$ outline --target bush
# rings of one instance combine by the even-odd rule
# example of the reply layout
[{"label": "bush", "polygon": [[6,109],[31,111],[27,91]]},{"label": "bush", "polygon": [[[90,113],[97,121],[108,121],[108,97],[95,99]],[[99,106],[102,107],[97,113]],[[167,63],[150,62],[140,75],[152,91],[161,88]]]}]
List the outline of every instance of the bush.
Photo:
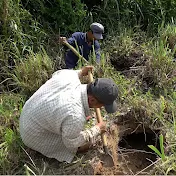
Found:
[{"label": "bush", "polygon": [[64,35],[71,32],[71,33],[77,30],[80,30],[81,24],[82,26],[82,21],[86,15],[86,10],[84,10],[84,4],[79,0],[66,0],[68,1],[60,0],[46,1],[42,0],[38,0],[36,1],[32,0],[26,1],[28,0],[23,0],[22,2],[25,8],[29,10],[34,17],[42,24],[44,25],[44,28],[49,28],[51,27],[53,31],[59,33],[59,32]]},{"label": "bush", "polygon": [[147,30],[148,30],[150,35],[157,32],[158,26],[163,22],[171,22],[172,18],[175,18],[176,14],[176,2],[173,0],[162,0],[158,1],[144,0],[146,1],[134,0],[104,0],[101,6],[102,7],[95,7],[92,9],[94,20],[99,21],[100,21],[108,27],[108,29],[117,29],[119,23],[123,23],[127,26],[133,27],[137,25],[141,27],[142,29]]},{"label": "bush", "polygon": [[32,52],[30,54],[27,58],[27,59],[20,60],[20,61],[16,63],[16,67],[14,69],[12,76],[15,85],[21,89],[22,93],[23,93],[27,96],[31,96],[36,90],[50,78],[52,73],[54,72],[54,66],[53,62],[48,56],[45,51],[42,51],[36,54]]}]

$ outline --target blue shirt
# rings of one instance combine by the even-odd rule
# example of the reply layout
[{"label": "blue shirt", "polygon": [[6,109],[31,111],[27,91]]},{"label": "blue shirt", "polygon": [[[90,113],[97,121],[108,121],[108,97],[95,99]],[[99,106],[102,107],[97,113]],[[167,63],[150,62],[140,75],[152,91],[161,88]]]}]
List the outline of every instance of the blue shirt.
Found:
[{"label": "blue shirt", "polygon": [[[87,61],[89,58],[90,51],[91,52],[93,52],[93,46],[94,44],[94,48],[96,56],[96,62],[100,63],[100,55],[99,51],[100,47],[99,43],[96,39],[94,42],[95,43],[88,44],[86,37],[86,33],[80,32],[76,32],[72,34],[72,37],[71,37],[67,40],[69,44],[73,46],[73,47],[77,49],[77,47],[79,48],[79,52]],[[68,68],[75,68],[77,66],[78,58],[73,52],[69,49],[67,53],[66,54],[65,61],[67,69]]]}]

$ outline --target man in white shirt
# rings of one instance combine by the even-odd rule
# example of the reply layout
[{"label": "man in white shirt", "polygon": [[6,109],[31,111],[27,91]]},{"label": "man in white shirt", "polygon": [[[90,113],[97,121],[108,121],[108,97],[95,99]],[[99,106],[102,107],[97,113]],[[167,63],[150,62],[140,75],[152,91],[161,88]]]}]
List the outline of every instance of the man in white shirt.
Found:
[{"label": "man in white shirt", "polygon": [[64,161],[70,163],[73,159],[79,147],[84,146],[88,142],[94,141],[94,140],[100,133],[105,131],[105,123],[99,123],[90,129],[84,130],[84,125],[86,121],[86,117],[90,115],[89,108],[100,108],[104,105],[107,112],[112,113],[116,111],[117,107],[115,100],[118,95],[118,90],[116,85],[111,79],[105,78],[100,78],[89,84],[81,84],[79,78],[88,74],[88,71],[94,68],[91,66],[82,67],[82,70],[68,70],[66,69],[55,72],[52,77],[35,92],[24,105],[20,118],[20,135],[25,145],[32,149],[37,151],[50,158],[54,158],[61,162]]}]

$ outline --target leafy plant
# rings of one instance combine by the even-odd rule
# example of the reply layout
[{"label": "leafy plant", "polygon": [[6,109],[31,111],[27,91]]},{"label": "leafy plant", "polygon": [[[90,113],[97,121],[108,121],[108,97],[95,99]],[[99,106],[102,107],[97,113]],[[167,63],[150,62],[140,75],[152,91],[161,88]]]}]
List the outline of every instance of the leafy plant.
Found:
[{"label": "leafy plant", "polygon": [[51,27],[54,32],[59,33],[59,29],[62,35],[66,35],[67,34],[75,31],[76,30],[81,30],[82,22],[84,18],[86,15],[86,11],[84,8],[84,4],[80,1],[82,0],[66,0],[68,1],[61,0],[57,0],[49,1],[39,0],[35,1],[31,0],[27,1],[28,0],[25,0],[22,2],[25,8],[29,10],[34,17],[40,22],[45,29],[49,29],[49,32]]},{"label": "leafy plant", "polygon": [[160,158],[164,161],[166,157],[164,151],[164,147],[163,142],[164,144],[163,139],[163,135],[161,134],[159,138],[160,146],[160,150],[162,151],[159,151],[156,147],[152,145],[148,145],[148,147],[154,151],[159,157],[162,157]]}]

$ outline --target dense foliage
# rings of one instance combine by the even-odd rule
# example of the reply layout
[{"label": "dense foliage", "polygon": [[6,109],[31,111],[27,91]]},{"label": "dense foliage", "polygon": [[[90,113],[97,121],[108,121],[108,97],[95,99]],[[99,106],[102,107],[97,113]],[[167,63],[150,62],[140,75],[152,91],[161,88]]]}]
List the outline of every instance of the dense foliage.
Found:
[{"label": "dense foliage", "polygon": [[164,136],[165,157],[156,164],[152,174],[176,174],[176,168],[175,160],[176,152],[176,107],[176,96],[175,92],[176,86],[176,62],[174,62],[176,55],[176,0],[170,0],[96,0],[97,1],[81,0],[0,0],[0,104],[0,174],[39,174],[45,173],[45,169],[36,167],[35,163],[29,156],[20,139],[18,122],[21,110],[24,103],[51,75],[63,62],[63,52],[62,47],[58,43],[58,37],[61,35],[68,37],[72,32],[79,31],[85,31],[89,29],[89,25],[94,21],[101,22],[105,27],[106,38],[101,44],[101,69],[96,67],[95,76],[104,77],[112,77],[119,86],[119,97],[118,101],[120,109],[126,112],[130,109],[134,118],[144,125],[152,126],[159,121],[161,132]]}]

